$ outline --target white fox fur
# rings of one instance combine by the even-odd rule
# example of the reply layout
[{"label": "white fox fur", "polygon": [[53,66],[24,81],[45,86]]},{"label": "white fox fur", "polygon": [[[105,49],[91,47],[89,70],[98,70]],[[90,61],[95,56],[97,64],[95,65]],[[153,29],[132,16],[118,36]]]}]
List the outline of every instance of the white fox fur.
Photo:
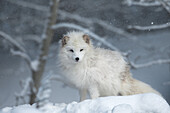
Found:
[{"label": "white fox fur", "polygon": [[159,92],[158,92],[148,85],[144,83],[133,78],[132,78],[128,64],[125,61],[119,52],[109,50],[100,48],[94,48],[90,39],[87,35],[82,32],[78,32],[74,31],[73,32],[69,32],[63,37],[60,49],[59,50],[58,59],[59,63],[58,65],[61,70],[62,74],[65,78],[68,81],[77,88],[79,89],[80,95],[80,99],[81,101],[87,98],[86,97],[87,91],[92,99],[102,96],[107,96],[126,95],[130,95],[142,93],[148,93],[150,92],[155,93],[160,95]]}]

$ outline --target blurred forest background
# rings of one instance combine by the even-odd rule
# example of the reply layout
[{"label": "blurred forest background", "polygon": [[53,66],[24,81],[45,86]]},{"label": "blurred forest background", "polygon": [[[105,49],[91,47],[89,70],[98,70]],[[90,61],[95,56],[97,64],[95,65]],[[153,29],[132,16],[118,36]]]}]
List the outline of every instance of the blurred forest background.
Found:
[{"label": "blurred forest background", "polygon": [[[170,1],[166,0],[99,0],[95,1],[89,0],[60,0],[60,1],[57,13],[57,21],[53,28],[55,29],[53,38],[47,59],[47,63],[45,66],[44,78],[49,75],[57,78],[50,81],[51,91],[52,91],[49,100],[55,103],[68,103],[74,101],[79,101],[79,95],[77,90],[69,87],[60,80],[56,66],[58,42],[62,37],[62,35],[71,30],[80,30],[88,33],[96,46],[114,50],[118,50],[124,54],[128,62],[130,63],[133,76],[138,79],[149,84],[161,93],[166,100],[170,103]],[[50,2],[46,0],[0,0],[0,108],[7,106],[12,106],[16,104],[17,94],[21,92],[23,88],[21,81],[25,80],[31,76],[31,72],[27,64],[24,59],[18,56],[14,55],[14,51],[19,49],[8,41],[2,34],[8,35],[23,47],[24,47],[31,59],[36,59],[37,55],[40,54],[40,45],[49,15]],[[17,104],[28,103],[28,97],[24,98]]]}]

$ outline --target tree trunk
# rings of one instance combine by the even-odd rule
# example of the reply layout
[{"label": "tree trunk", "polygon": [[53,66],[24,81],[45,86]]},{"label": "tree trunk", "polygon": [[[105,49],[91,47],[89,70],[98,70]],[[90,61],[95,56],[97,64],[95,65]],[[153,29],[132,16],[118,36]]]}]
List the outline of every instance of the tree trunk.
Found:
[{"label": "tree trunk", "polygon": [[[51,41],[54,34],[54,30],[51,28],[56,22],[57,14],[57,10],[59,2],[59,0],[51,0],[52,2],[51,6],[50,7],[50,17],[49,15],[47,26],[45,32],[42,37],[42,43],[41,48],[40,52],[41,50],[38,60],[39,64],[38,65],[37,70],[32,70],[32,79],[33,84],[32,84],[33,86],[31,90],[32,94],[31,94],[29,103],[32,104],[36,102],[36,96],[38,92],[40,85],[41,80],[44,70],[46,62],[47,56],[48,56],[48,52]],[[35,91],[34,89],[35,87]]]}]

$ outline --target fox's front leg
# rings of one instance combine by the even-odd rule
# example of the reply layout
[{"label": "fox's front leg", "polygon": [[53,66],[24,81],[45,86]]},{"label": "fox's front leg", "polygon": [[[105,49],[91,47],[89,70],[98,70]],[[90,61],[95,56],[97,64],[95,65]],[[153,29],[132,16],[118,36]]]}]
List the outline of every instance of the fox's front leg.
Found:
[{"label": "fox's front leg", "polygon": [[80,89],[79,92],[80,97],[80,101],[82,101],[86,99],[87,94],[87,90],[85,89]]},{"label": "fox's front leg", "polygon": [[97,87],[93,86],[89,88],[88,91],[91,98],[91,99],[95,99],[99,97],[100,95]]}]

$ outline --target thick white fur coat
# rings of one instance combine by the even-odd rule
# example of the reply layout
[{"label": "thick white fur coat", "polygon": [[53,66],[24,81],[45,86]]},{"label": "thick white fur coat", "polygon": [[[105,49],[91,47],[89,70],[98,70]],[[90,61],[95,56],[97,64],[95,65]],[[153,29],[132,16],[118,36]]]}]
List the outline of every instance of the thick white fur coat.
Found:
[{"label": "thick white fur coat", "polygon": [[[81,101],[85,99],[86,99],[86,93],[88,92],[91,98],[96,98],[101,96],[122,95],[128,95],[151,92],[160,94],[148,85],[144,83],[133,78],[132,78],[129,67],[119,52],[109,50],[100,48],[94,48],[88,36],[81,32],[79,32],[73,31],[75,32],[70,32],[65,35],[62,40],[61,46],[59,50],[58,59],[58,66],[60,69],[61,74],[65,77],[65,79],[75,86],[77,88],[80,90]],[[74,60],[79,57],[79,61]]]}]

